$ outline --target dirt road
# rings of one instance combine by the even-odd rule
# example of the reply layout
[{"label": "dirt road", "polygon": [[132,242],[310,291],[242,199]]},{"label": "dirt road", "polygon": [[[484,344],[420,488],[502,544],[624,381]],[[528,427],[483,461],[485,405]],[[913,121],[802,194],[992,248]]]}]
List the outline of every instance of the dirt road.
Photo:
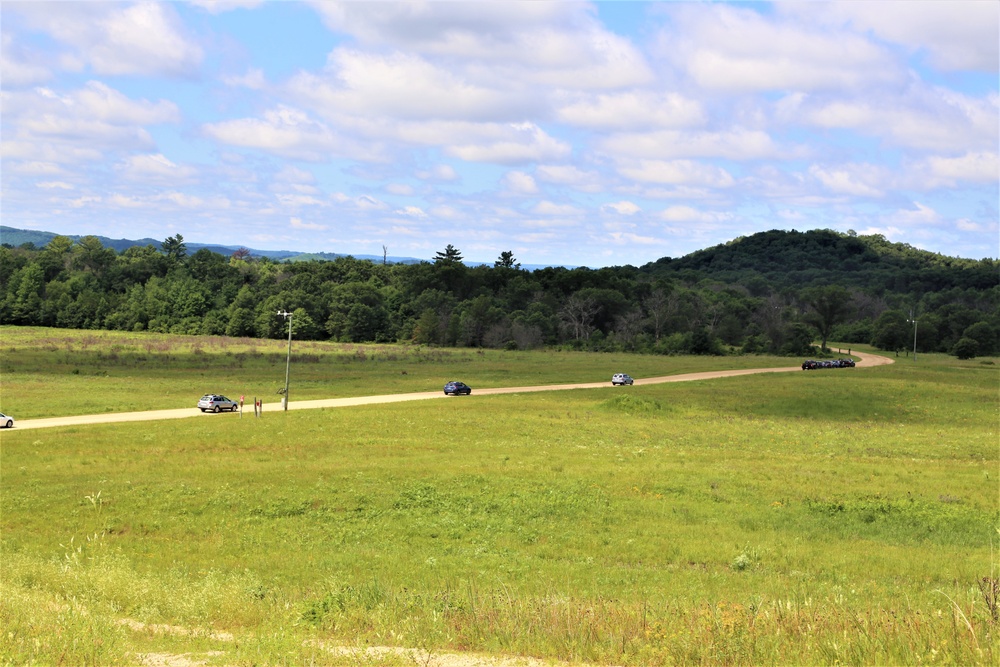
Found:
[{"label": "dirt road", "polygon": [[[196,408],[184,408],[124,413],[114,413],[47,418],[17,421],[14,430],[19,430],[104,423],[127,422],[192,418],[204,415]],[[293,401],[288,404],[288,410],[344,407],[419,400],[442,399],[447,397],[440,390],[391,395]],[[753,374],[801,371],[799,365],[790,367],[729,370],[682,374],[652,378],[635,379],[635,385],[641,385],[704,380]],[[612,388],[609,381],[589,383],[477,389],[472,396],[597,388]],[[852,355],[859,358],[858,367],[880,366],[893,363],[893,359],[878,355],[856,352]],[[281,402],[264,403],[264,413],[282,411]],[[245,409],[252,414],[252,406]]]}]

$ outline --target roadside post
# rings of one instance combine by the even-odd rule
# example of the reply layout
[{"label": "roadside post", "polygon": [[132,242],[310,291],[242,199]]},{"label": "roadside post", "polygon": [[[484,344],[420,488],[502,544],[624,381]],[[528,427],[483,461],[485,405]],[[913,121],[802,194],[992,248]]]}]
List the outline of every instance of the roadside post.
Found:
[{"label": "roadside post", "polygon": [[288,410],[289,371],[290,367],[290,362],[292,335],[292,323],[293,313],[279,310],[276,315],[283,317],[288,320],[288,342],[286,362],[285,384],[284,388],[282,401],[284,410]]}]

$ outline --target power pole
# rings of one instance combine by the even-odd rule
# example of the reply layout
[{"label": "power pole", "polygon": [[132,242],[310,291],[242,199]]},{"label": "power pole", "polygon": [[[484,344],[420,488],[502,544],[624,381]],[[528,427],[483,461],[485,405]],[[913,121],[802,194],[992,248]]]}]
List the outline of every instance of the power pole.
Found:
[{"label": "power pole", "polygon": [[284,392],[283,400],[284,410],[288,411],[289,374],[290,368],[291,342],[292,340],[292,320],[293,314],[286,311],[278,311],[277,315],[283,317],[288,320],[288,342],[286,362],[286,370]]}]

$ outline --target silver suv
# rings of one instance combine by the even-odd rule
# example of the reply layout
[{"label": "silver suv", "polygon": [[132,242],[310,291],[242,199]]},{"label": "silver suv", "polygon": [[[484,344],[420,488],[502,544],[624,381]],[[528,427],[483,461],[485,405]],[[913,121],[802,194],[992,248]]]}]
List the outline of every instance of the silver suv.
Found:
[{"label": "silver suv", "polygon": [[238,410],[239,406],[237,402],[220,395],[209,394],[202,397],[198,403],[198,407],[202,412],[211,411],[217,413],[223,410],[227,410],[234,412]]},{"label": "silver suv", "polygon": [[613,375],[612,380],[612,385],[633,385],[633,378],[627,374],[618,373]]}]

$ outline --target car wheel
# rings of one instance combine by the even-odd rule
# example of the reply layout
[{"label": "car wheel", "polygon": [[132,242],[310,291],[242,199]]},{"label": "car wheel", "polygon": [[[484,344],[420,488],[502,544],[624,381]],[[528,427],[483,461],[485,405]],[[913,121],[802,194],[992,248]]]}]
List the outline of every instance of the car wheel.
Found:
[{"label": "car wheel", "polygon": [[12,420],[8,420],[6,423],[6,428],[12,428],[13,426],[13,422]]},{"label": "car wheel", "polygon": [[221,412],[220,411],[220,407],[219,406],[215,406],[214,408],[214,412],[217,413]]},{"label": "car wheel", "polygon": [[232,412],[236,412],[238,407],[237,405],[233,405],[230,411]]}]

